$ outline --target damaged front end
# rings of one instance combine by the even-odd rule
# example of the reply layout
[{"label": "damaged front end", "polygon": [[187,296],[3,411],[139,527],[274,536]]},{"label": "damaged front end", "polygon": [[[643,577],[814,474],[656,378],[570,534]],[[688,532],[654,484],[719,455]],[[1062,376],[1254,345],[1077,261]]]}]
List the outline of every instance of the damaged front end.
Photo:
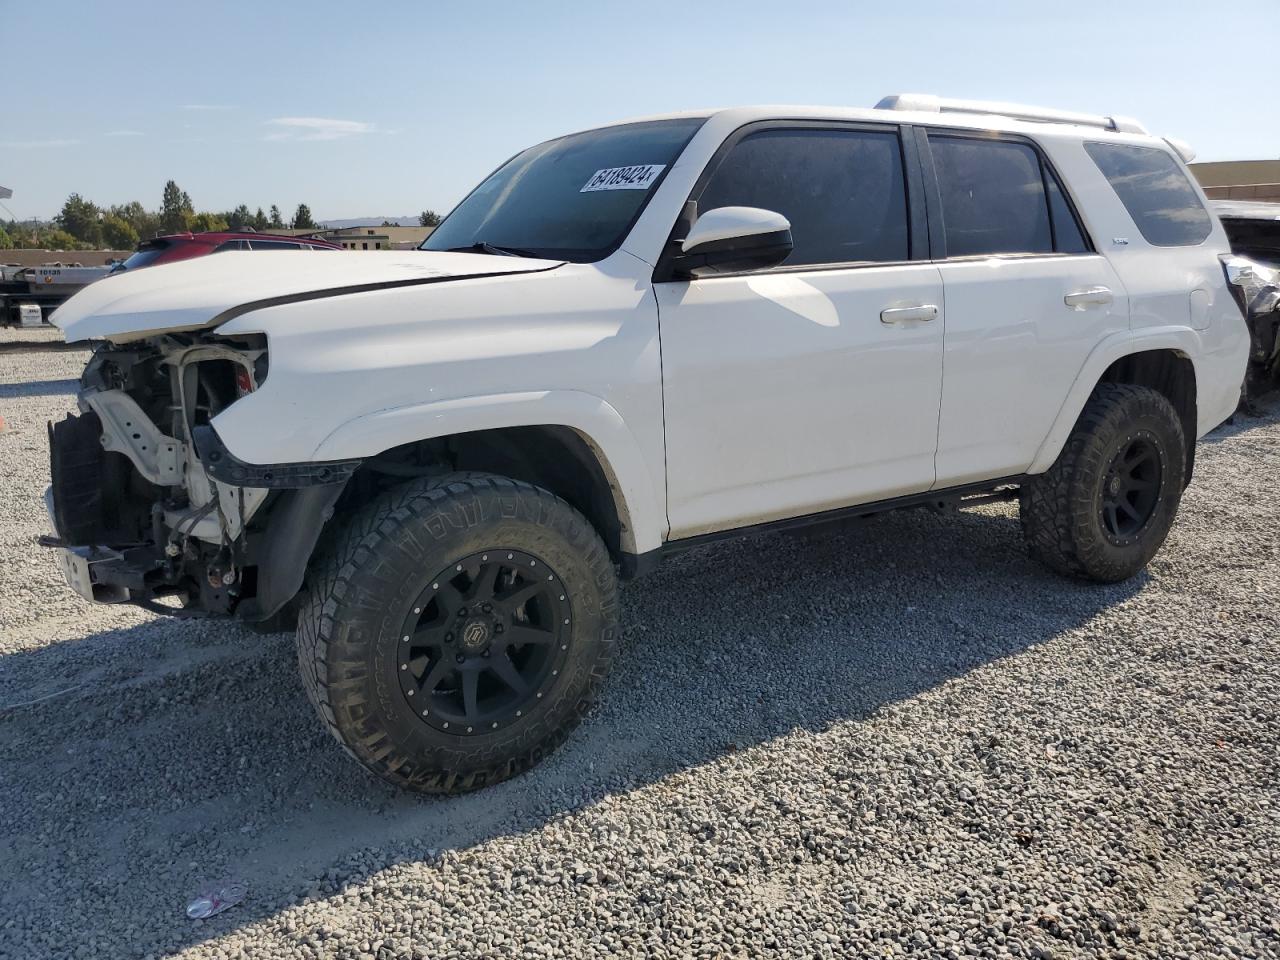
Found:
[{"label": "damaged front end", "polygon": [[1223,263],[1230,289],[1245,317],[1252,341],[1244,389],[1244,400],[1249,401],[1280,387],[1280,270],[1241,256],[1223,257]]},{"label": "damaged front end", "polygon": [[69,584],[87,599],[111,603],[129,602],[165,614],[232,615],[251,621],[266,620],[286,605],[300,588],[306,561],[355,463],[259,467],[235,460],[210,425],[219,412],[260,387],[270,371],[265,336],[219,337],[207,332],[167,333],[121,346],[99,344],[83,374],[78,400],[81,412],[50,426],[51,485],[45,497],[55,533],[41,542],[57,548]]}]

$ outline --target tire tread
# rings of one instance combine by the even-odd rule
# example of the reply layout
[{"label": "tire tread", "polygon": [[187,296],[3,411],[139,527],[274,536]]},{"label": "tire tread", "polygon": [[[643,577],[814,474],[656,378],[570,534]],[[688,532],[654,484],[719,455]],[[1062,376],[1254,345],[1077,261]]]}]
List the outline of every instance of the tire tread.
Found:
[{"label": "tire tread", "polygon": [[305,691],[325,727],[349,755],[383,779],[424,792],[454,794],[504,780],[531,767],[563,741],[590,708],[613,653],[614,643],[603,644],[607,652],[590,671],[588,688],[575,700],[570,717],[521,756],[476,769],[435,771],[420,769],[377,724],[357,722],[371,713],[363,677],[368,673],[363,640],[350,634],[344,616],[348,600],[359,593],[355,578],[376,571],[393,536],[413,522],[450,509],[462,509],[465,501],[488,494],[515,495],[533,503],[538,524],[556,525],[573,544],[580,545],[594,577],[607,584],[613,619],[611,629],[616,630],[616,585],[611,556],[596,531],[578,511],[551,492],[528,483],[488,473],[460,472],[400,485],[369,502],[340,527],[312,568],[308,592],[301,605],[296,636],[299,665]]}]

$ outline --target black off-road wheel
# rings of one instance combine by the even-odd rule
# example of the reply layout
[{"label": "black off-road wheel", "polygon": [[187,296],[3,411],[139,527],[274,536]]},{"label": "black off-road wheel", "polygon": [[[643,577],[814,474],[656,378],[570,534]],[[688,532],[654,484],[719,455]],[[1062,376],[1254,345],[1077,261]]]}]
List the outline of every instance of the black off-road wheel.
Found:
[{"label": "black off-road wheel", "polygon": [[469,473],[410,483],[380,497],[353,517],[318,564],[300,614],[297,641],[301,671],[309,697],[327,728],[358,762],[392,783],[427,793],[460,793],[500,782],[533,766],[558,746],[586,713],[611,661],[619,631],[616,576],[608,550],[588,521],[568,504],[541,488],[497,476]]},{"label": "black off-road wheel", "polygon": [[1174,520],[1185,484],[1186,448],[1180,417],[1166,397],[1151,388],[1122,384],[1100,384],[1088,402],[1059,457],[1049,471],[1030,480],[1021,488],[1021,525],[1032,555],[1054,570],[1065,575],[1102,582],[1118,582],[1133,576],[1143,569],[1164,542]]}]

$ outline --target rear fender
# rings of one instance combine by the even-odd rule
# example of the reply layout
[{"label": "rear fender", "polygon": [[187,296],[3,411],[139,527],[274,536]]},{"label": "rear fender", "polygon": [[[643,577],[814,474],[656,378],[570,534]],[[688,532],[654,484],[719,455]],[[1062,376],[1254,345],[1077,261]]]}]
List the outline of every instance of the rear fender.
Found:
[{"label": "rear fender", "polygon": [[1039,448],[1027,474],[1043,473],[1050,468],[1062,450],[1086,403],[1104,374],[1113,363],[1128,355],[1152,350],[1173,350],[1189,358],[1195,367],[1203,345],[1197,332],[1185,326],[1145,327],[1135,331],[1120,331],[1105,338],[1094,348],[1076,378],[1049,432]]}]

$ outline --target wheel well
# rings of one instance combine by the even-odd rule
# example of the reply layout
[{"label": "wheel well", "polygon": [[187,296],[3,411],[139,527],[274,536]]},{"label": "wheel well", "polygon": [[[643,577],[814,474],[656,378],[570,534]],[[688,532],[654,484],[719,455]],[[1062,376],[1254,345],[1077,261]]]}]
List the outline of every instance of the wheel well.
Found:
[{"label": "wheel well", "polygon": [[1186,482],[1190,482],[1194,464],[1197,427],[1196,379],[1194,365],[1188,357],[1178,351],[1166,349],[1136,353],[1118,359],[1104,373],[1098,382],[1123,383],[1149,387],[1161,393],[1170,401],[1180,418],[1186,445]]},{"label": "wheel well", "polygon": [[356,471],[338,508],[346,511],[375,496],[378,492],[412,477],[454,471],[484,471],[532,483],[559,496],[584,515],[603,539],[616,563],[624,553],[634,552],[634,543],[615,479],[607,469],[607,463],[589,439],[570,427],[555,425],[538,425],[475,431],[405,444],[369,459]]}]

